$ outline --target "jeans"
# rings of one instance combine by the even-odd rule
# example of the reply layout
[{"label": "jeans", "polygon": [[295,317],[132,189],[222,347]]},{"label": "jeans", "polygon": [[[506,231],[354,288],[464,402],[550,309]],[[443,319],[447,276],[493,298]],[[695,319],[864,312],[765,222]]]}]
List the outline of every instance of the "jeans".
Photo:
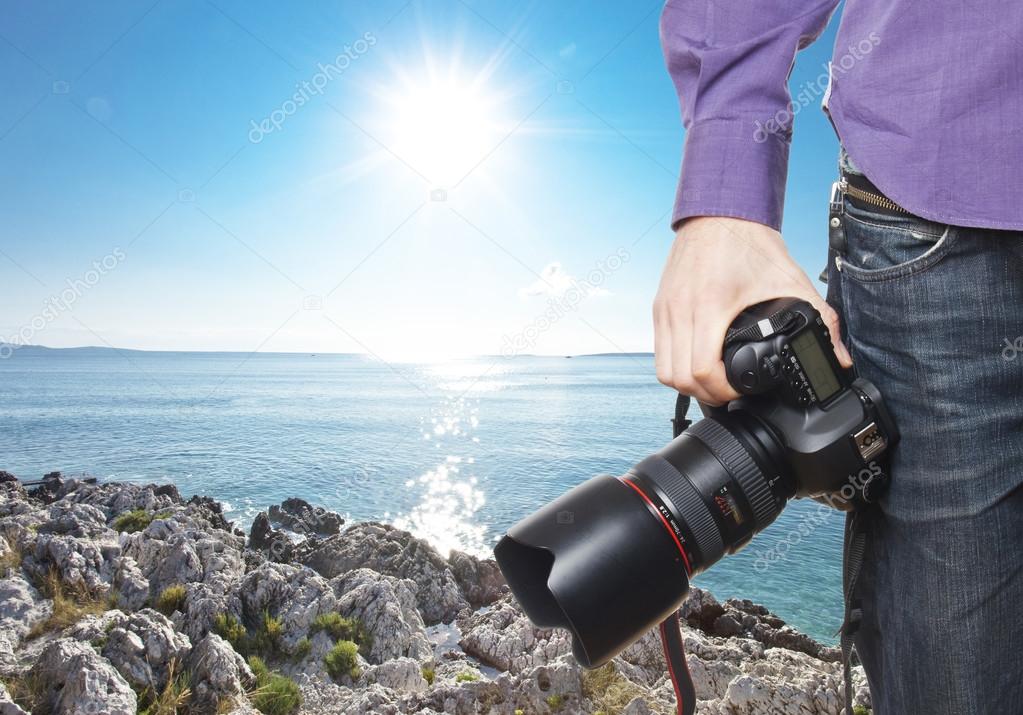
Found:
[{"label": "jeans", "polygon": [[858,208],[845,199],[845,245],[830,251],[828,299],[841,315],[843,336],[860,374],[878,385],[903,435],[891,461],[892,485],[868,521],[868,547],[857,590],[865,613],[855,641],[871,687],[875,715],[1010,715],[1023,713],[1023,325],[1023,233],[946,226],[910,216],[895,217]]}]

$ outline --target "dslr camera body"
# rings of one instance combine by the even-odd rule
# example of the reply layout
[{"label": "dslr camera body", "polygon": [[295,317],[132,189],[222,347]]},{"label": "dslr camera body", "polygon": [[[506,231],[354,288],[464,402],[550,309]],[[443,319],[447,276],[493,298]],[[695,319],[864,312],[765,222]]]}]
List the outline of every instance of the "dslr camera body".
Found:
[{"label": "dslr camera body", "polygon": [[877,500],[889,483],[882,463],[898,440],[898,432],[875,385],[840,367],[833,353],[829,332],[817,311],[805,301],[785,297],[749,307],[735,319],[726,336],[723,356],[729,381],[741,397],[720,408],[704,408],[705,417],[677,435],[673,441],[620,476],[598,476],[584,482],[513,526],[494,548],[497,562],[524,611],[537,626],[566,628],[572,633],[574,657],[585,667],[599,667],[677,610],[689,589],[689,580],[729,553],[735,553],[776,518],[790,498],[825,495],[858,507]]}]

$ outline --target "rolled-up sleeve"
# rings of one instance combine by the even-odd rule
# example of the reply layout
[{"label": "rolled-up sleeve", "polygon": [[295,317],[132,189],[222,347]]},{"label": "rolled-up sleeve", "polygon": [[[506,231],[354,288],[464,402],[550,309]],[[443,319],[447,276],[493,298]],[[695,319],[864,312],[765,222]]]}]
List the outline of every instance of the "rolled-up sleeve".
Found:
[{"label": "rolled-up sleeve", "polygon": [[683,160],[672,221],[673,228],[691,216],[727,216],[753,220],[780,230],[782,216],[792,124],[788,83],[796,53],[820,36],[839,0],[668,0],[660,18],[661,41],[667,65],[677,91],[686,133]]}]

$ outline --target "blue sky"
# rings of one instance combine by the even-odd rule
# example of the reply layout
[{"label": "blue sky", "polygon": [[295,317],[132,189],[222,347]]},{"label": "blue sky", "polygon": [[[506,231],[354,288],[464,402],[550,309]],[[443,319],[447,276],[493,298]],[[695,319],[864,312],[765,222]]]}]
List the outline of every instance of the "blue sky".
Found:
[{"label": "blue sky", "polygon": [[[683,139],[675,96],[658,45],[659,2],[517,2],[438,0],[288,3],[187,0],[88,3],[23,1],[7,3],[0,29],[0,271],[6,297],[0,304],[0,338],[62,347],[87,344],[152,349],[368,352],[392,360],[517,351],[550,354],[651,350],[650,306],[672,236],[667,226]],[[784,230],[795,259],[815,277],[826,259],[826,201],[838,145],[815,97],[797,116]],[[834,43],[835,23],[800,59],[792,79],[795,94],[822,74]]]}]

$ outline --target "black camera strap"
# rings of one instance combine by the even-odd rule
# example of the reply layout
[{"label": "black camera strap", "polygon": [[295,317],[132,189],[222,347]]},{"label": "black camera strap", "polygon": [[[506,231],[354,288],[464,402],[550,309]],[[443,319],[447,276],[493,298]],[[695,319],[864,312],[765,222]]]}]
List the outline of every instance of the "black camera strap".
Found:
[{"label": "black camera strap", "polygon": [[846,715],[853,714],[853,696],[851,671],[854,638],[862,620],[862,607],[855,595],[855,588],[865,556],[867,535],[863,524],[865,516],[861,510],[853,510],[847,514],[846,520],[843,559],[844,621],[839,632],[843,666],[845,711]]},{"label": "black camera strap", "polygon": [[658,626],[669,674],[676,696],[677,711],[678,715],[695,715],[696,699],[695,687],[686,660],[681,630],[681,623],[676,610]]},{"label": "black camera strap", "polygon": [[768,317],[740,328],[730,327],[726,334],[724,344],[726,348],[737,342],[756,342],[764,339],[776,333],[787,330],[798,318],[798,314],[787,308],[781,308]]}]

